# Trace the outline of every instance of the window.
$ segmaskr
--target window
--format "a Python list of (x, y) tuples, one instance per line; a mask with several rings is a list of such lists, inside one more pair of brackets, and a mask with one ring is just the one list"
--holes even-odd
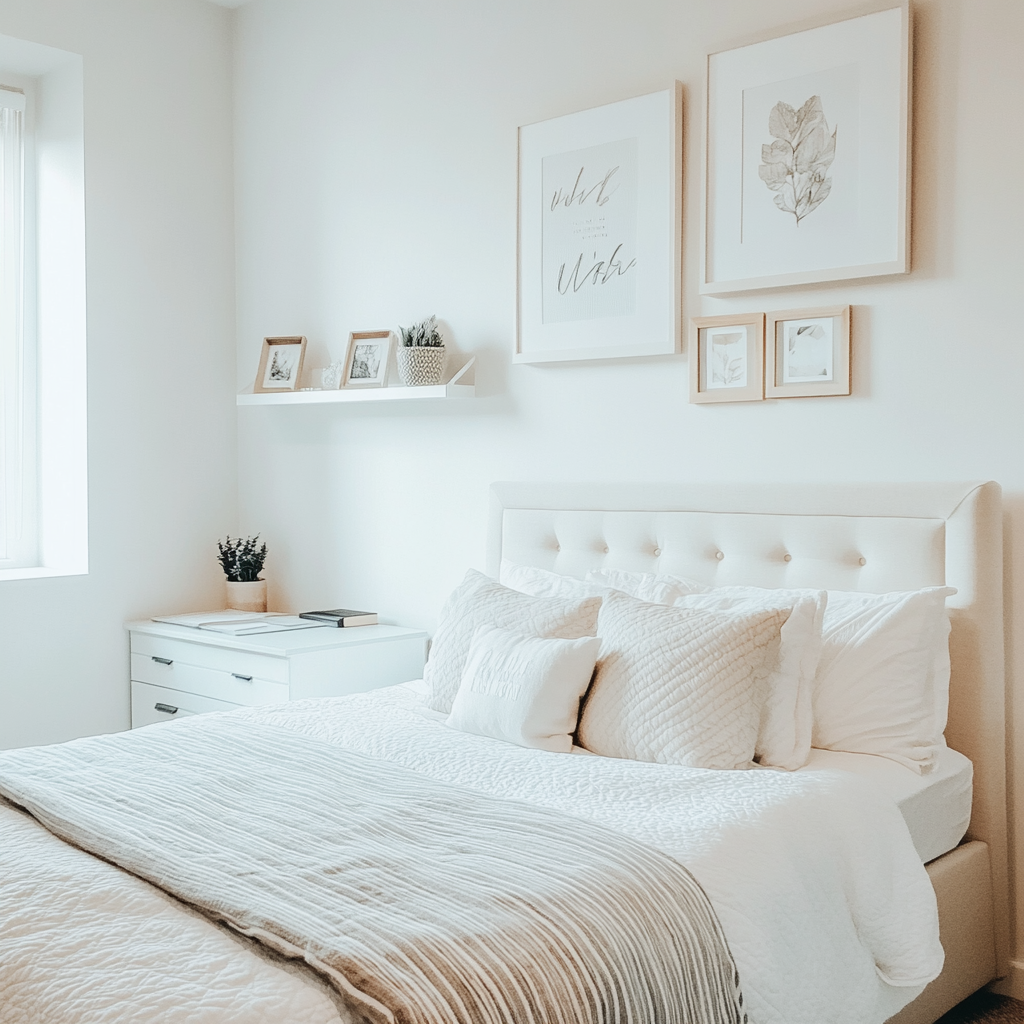
[(83, 66), (79, 55), (0, 34), (0, 582), (31, 577), (76, 575), (88, 572), (88, 452), (87, 448)]
[(27, 333), (26, 312), (34, 306), (26, 290), (32, 279), (26, 264), (26, 96), (22, 89), (0, 84), (0, 568), (16, 568), (38, 564), (36, 498), (34, 343)]

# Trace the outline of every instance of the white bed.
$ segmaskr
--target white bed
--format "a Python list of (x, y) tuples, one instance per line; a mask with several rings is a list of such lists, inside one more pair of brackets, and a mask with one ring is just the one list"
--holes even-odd
[[(679, 573), (711, 582), (884, 591), (950, 583), (960, 590), (953, 604), (950, 742), (974, 761), (974, 806), (967, 842), (932, 860), (958, 841), (968, 806), (970, 765), (951, 753), (930, 776), (913, 779), (904, 767), (875, 757), (821, 752), (799, 773), (723, 773), (719, 814), (713, 801), (694, 804), (695, 770), (671, 773), (672, 798), (708, 819), (704, 832), (684, 831), (654, 810), (666, 776), (662, 766), (525, 750), (452, 731), (423, 709), (408, 687), (329, 702), (305, 702), (231, 713), (236, 717), (283, 726), (410, 766), (427, 775), (593, 817), (680, 857), (709, 891), (740, 966), (754, 1024), (795, 1021), (786, 1000), (799, 998), (801, 1020), (882, 1020), (912, 995), (915, 963), (927, 970), (927, 948), (901, 948), (886, 902), (896, 903), (927, 946), (927, 902), (919, 898), (922, 859), (938, 896), (947, 964), (940, 978), (893, 1020), (926, 1023), (997, 974), (1005, 953), (1005, 822), (1002, 750), (1001, 530), (998, 487), (972, 484), (860, 488), (496, 485), (489, 562), (494, 572), (502, 557), (575, 576), (603, 566)], [(350, 1019), (330, 990), (307, 969), (287, 963), (191, 912), (151, 886), (59, 841), (17, 810), (0, 805), (0, 873), (0, 1022), (12, 1024), (48, 1016), (67, 1020), (330, 1021)], [(802, 841), (812, 862), (831, 863), (851, 894), (853, 918), (815, 916), (812, 899), (788, 873), (800, 873), (800, 804), (817, 806), (809, 821), (831, 821), (824, 838), (810, 828)], [(722, 835), (748, 828), (745, 806), (775, 807), (776, 827), (761, 838), (779, 857), (758, 857), (746, 833), (737, 853), (722, 857)], [(879, 950), (899, 964), (904, 986), (887, 986), (876, 978)], [(896, 901), (863, 880), (875, 877), (895, 886)], [(936, 797), (947, 812), (940, 822), (934, 814)], [(770, 959), (789, 947), (790, 963)], [(849, 966), (849, 947), (864, 962)], [(738, 784), (747, 799), (731, 799)]]

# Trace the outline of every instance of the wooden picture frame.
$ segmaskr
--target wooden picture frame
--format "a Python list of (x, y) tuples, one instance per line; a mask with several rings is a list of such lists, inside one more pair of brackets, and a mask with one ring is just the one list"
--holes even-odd
[(305, 336), (290, 336), (288, 337), (265, 337), (258, 369), (253, 389), (254, 393), (278, 393), (298, 390), (307, 342)]
[(877, 0), (865, 11), (838, 21), (811, 23), (787, 34), (759, 38), (707, 55), (702, 203), (701, 294), (723, 294), (910, 272), (912, 23), (909, 0)]
[(517, 291), (514, 363), (541, 363), (674, 354), (680, 351), (681, 331), (682, 85), (676, 81), (669, 89), (519, 127), (518, 136)]
[(392, 345), (393, 334), (390, 330), (350, 332), (344, 365), (341, 387), (347, 388), (385, 387)]
[(790, 398), (824, 396), (845, 396), (851, 394), (851, 306), (845, 305), (805, 309), (788, 310), (765, 314), (765, 398)]
[(691, 320), (689, 359), (690, 375), (690, 402), (696, 404), (759, 401), (764, 399), (764, 313), (749, 313), (695, 318)]

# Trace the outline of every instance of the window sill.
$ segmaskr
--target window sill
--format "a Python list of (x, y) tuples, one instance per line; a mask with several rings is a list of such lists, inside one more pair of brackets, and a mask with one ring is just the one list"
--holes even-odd
[(88, 569), (73, 569), (42, 567), (24, 567), (22, 568), (0, 569), (0, 583), (9, 580), (16, 580), (87, 575)]

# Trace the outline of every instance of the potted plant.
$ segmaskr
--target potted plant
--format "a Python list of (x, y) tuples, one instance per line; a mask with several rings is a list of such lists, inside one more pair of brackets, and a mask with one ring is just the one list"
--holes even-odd
[(397, 365), (401, 381), (407, 386), (435, 385), (442, 382), (445, 363), (445, 352), (444, 341), (437, 327), (436, 316), (431, 316), (407, 329), (399, 327), (400, 341), (397, 351)]
[(227, 601), (228, 608), (245, 611), (262, 612), (267, 611), (267, 584), (260, 576), (267, 554), (266, 542), (258, 547), (259, 535), (244, 539), (227, 536), (223, 542), (218, 540), (217, 544), (219, 552), (218, 559), (226, 577)]

